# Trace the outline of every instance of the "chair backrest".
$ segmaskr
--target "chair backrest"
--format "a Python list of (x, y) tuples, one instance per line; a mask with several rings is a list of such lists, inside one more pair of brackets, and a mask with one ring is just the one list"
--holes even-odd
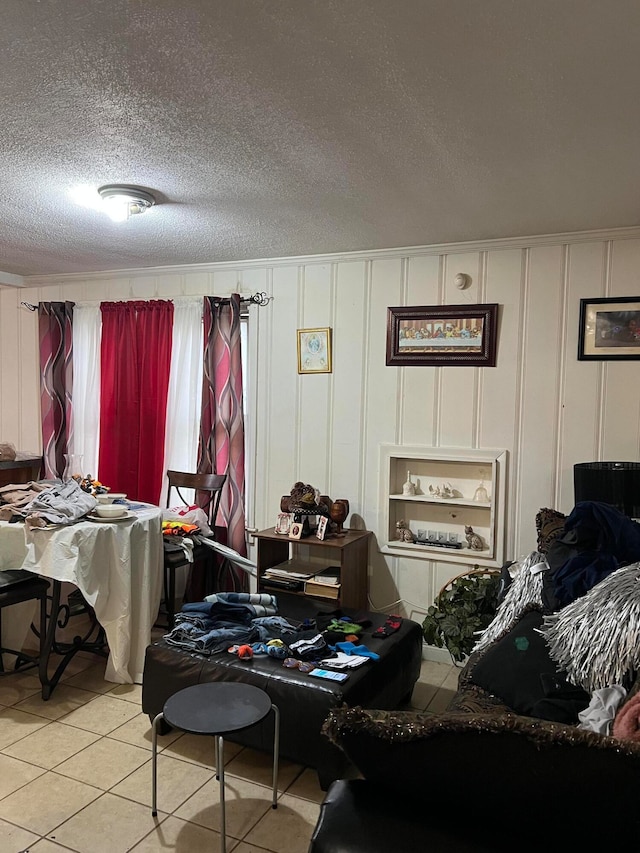
[[(207, 512), (209, 523), (213, 530), (221, 498), (222, 490), (228, 475), (181, 472), (167, 469), (168, 486), (167, 497), (167, 507), (170, 507), (171, 495), (171, 490), (175, 489), (180, 499), (186, 505), (192, 503), (182, 495), (181, 489), (192, 489), (196, 490), (194, 502)], [(208, 499), (202, 500), (202, 493), (210, 493)]]

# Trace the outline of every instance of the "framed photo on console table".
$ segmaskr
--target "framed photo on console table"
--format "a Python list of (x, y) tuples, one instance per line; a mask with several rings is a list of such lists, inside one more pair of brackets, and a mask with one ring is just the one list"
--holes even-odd
[(582, 299), (580, 303), (580, 316), (578, 354), (578, 360), (625, 360), (640, 359), (640, 297), (620, 297), (616, 298), (604, 298)]
[(486, 304), (396, 307), (388, 307), (386, 365), (391, 366), (496, 366), (498, 303)]

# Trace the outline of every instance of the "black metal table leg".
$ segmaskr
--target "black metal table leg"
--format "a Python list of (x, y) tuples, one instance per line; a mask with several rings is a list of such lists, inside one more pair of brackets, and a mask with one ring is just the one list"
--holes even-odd
[[(105, 631), (98, 622), (92, 609), (88, 610), (91, 617), (91, 624), (88, 631), (82, 636), (78, 635), (69, 643), (61, 643), (56, 640), (56, 629), (67, 625), (68, 617), (60, 624), (59, 619), (60, 613), (68, 606), (60, 604), (61, 588), (61, 582), (57, 580), (52, 580), (51, 608), (41, 649), (39, 664), (39, 676), (42, 687), (42, 697), (45, 701), (49, 699), (53, 690), (59, 681), (67, 666), (76, 654), (81, 651), (88, 651), (103, 657), (108, 656)], [(49, 664), (52, 650), (57, 654), (62, 655), (62, 659), (51, 677), (49, 677)], [(41, 632), (43, 629), (43, 623), (41, 618)]]

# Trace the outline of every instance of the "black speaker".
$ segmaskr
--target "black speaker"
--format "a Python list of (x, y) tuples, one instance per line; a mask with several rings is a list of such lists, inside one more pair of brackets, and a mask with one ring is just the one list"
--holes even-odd
[(574, 464), (574, 491), (575, 503), (583, 501), (595, 501), (611, 504), (630, 518), (640, 518), (640, 462), (586, 462)]

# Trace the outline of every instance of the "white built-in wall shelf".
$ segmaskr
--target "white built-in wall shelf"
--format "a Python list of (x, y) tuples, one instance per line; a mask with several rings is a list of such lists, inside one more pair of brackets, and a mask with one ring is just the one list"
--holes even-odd
[[(378, 541), (381, 552), (385, 554), (490, 567), (501, 567), (504, 561), (504, 540), (507, 464), (507, 451), (494, 449), (433, 448), (429, 447), (385, 444), (380, 446), (380, 492)], [(465, 534), (465, 526), (470, 526), (482, 539), (482, 550), (469, 548)], [(403, 520), (415, 539), (426, 543), (401, 541), (397, 536), (397, 524)], [(403, 493), (403, 487), (407, 482), (408, 472), (416, 493)]]

